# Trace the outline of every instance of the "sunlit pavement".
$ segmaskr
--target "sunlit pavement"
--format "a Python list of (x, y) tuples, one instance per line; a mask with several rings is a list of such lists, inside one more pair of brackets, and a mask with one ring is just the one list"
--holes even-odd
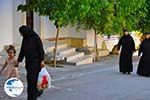
[[(44, 94), (38, 99), (40, 100), (150, 100), (150, 89), (149, 85), (150, 81), (149, 78), (136, 75), (136, 71), (138, 59), (136, 56), (134, 59), (134, 72), (129, 75), (124, 75), (118, 72), (118, 60), (119, 60), (117, 56), (112, 56), (108, 57), (105, 57), (99, 60), (101, 61), (93, 64), (74, 67), (72, 66), (67, 66), (64, 68), (47, 68), (51, 75), (53, 88), (45, 90)], [(1, 88), (0, 99), (1, 100), (9, 100), (10, 98), (4, 93), (3, 92)], [(20, 96), (16, 98), (11, 99), (14, 100), (26, 100), (26, 89), (23, 94)], [(23, 73), (23, 68), (22, 71)]]

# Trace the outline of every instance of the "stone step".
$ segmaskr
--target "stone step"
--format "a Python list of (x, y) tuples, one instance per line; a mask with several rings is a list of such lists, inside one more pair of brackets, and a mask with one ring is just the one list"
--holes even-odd
[(109, 50), (99, 50), (99, 57), (102, 57), (110, 55), (109, 54)]
[[(50, 45), (49, 47), (47, 43), (47, 46), (44, 47), (46, 52), (53, 52), (53, 51), (55, 47), (55, 45)], [(60, 49), (68, 47), (67, 46), (67, 44), (58, 44), (57, 49)]]
[(86, 56), (84, 56), (80, 58), (75, 59), (68, 62), (67, 63), (67, 64), (72, 65), (76, 65), (76, 66), (80, 65), (93, 63), (93, 58), (90, 56), (84, 55)]
[(65, 61), (69, 62), (70, 61), (81, 57), (84, 56), (84, 52), (74, 52), (66, 55), (64, 55), (65, 59)]
[(71, 53), (75, 52), (76, 48), (68, 47), (64, 48), (62, 48), (57, 50), (57, 52), (58, 52), (63, 55), (67, 55)]

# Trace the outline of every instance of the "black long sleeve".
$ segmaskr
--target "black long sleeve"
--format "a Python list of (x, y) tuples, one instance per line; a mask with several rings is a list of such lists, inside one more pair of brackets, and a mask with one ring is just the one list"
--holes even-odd
[(121, 37), (117, 45), (117, 48), (119, 51), (122, 44), (122, 39)]
[(24, 39), (23, 39), (20, 51), (17, 61), (20, 62), (22, 62), (24, 58), (24, 52), (23, 47), (24, 43)]
[(45, 53), (43, 47), (42, 41), (41, 40), (39, 36), (37, 39), (37, 44), (39, 52), (40, 59), (41, 61), (45, 59), (44, 58)]
[(141, 43), (138, 53), (138, 56), (140, 56), (142, 52), (142, 47), (143, 43)]
[(132, 48), (134, 52), (136, 50), (135, 46), (135, 42), (134, 42), (133, 38), (131, 38), (132, 44)]

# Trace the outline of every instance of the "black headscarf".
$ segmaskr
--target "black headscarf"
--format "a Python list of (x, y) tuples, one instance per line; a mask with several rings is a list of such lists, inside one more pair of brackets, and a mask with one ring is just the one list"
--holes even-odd
[(150, 32), (146, 32), (143, 34), (147, 35), (150, 34)]
[(19, 32), (22, 34), (23, 38), (26, 38), (32, 35), (36, 34), (33, 29), (29, 26), (25, 25), (23, 25), (19, 28)]
[(124, 34), (124, 32), (128, 32), (127, 28), (126, 30), (125, 28), (123, 31)]

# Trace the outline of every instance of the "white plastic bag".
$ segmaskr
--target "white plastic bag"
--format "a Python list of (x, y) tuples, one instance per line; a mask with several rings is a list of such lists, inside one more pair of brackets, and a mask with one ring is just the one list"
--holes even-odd
[(51, 78), (48, 72), (45, 67), (43, 67), (40, 72), (38, 78), (37, 86), (38, 90), (42, 90), (47, 88), (51, 88)]

